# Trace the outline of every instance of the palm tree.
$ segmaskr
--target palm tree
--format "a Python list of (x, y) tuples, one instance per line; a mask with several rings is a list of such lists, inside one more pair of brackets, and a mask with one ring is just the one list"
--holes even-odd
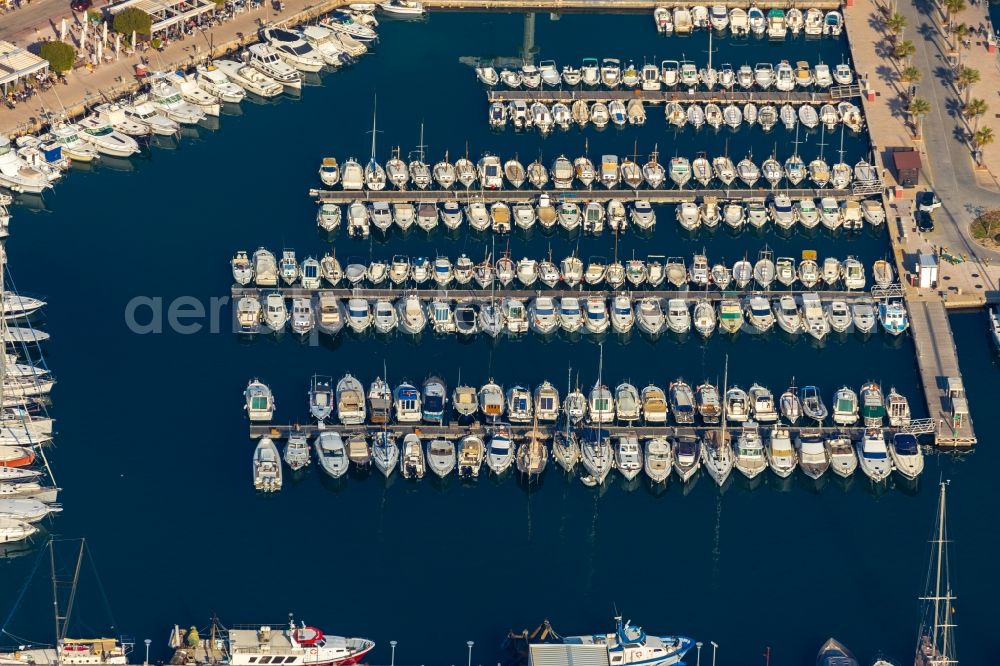
[(974, 68), (963, 66), (959, 71), (955, 79), (957, 86), (965, 91), (965, 102), (967, 105), (971, 94), (972, 85), (979, 82), (981, 78), (980, 72)]
[(975, 98), (968, 102), (963, 109), (963, 115), (968, 119), (974, 119), (974, 124), (973, 133), (977, 132), (980, 118), (986, 114), (989, 108), (986, 102), (982, 99)]
[(909, 65), (902, 70), (900, 74), (900, 79), (903, 83), (910, 84), (919, 83), (922, 77), (922, 72), (917, 66)]
[(894, 47), (893, 52), (893, 56), (898, 60), (906, 60), (908, 64), (910, 59), (915, 54), (916, 48), (912, 41), (906, 40), (897, 43)]
[(906, 17), (898, 13), (895, 13), (886, 19), (885, 26), (895, 39), (901, 38), (907, 24)]
[(955, 36), (957, 42), (957, 46), (961, 46), (969, 36), (971, 33), (970, 29), (964, 22), (955, 26), (952, 30), (952, 32)]
[(974, 144), (977, 150), (977, 163), (981, 165), (982, 155), (982, 149), (994, 142), (995, 138), (992, 128), (987, 126), (980, 129), (974, 134)]
[(908, 112), (913, 119), (914, 129), (914, 137), (919, 139), (921, 135), (922, 118), (930, 112), (931, 108), (930, 104), (926, 99), (914, 97), (910, 102), (907, 109)]
[(950, 25), (953, 17), (966, 8), (965, 0), (944, 0), (944, 5), (947, 14), (946, 25)]

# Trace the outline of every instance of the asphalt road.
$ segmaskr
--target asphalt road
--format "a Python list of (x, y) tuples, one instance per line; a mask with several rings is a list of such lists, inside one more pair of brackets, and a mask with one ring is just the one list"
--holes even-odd
[(1000, 261), (1000, 253), (980, 247), (971, 237), (968, 224), (983, 210), (1000, 207), (1000, 195), (979, 187), (969, 149), (963, 138), (965, 125), (960, 113), (961, 99), (951, 82), (951, 68), (945, 55), (947, 46), (932, 18), (939, 11), (931, 0), (913, 0), (898, 3), (899, 11), (908, 19), (907, 37), (918, 47), (912, 63), (923, 71), (918, 95), (928, 100), (932, 110), (923, 120), (922, 136), (928, 159), (924, 169), (925, 176), (944, 204), (935, 214), (935, 230), (928, 238), (937, 245), (948, 247), (950, 251), (995, 262)]
[(22, 0), (22, 6), (16, 10), (12, 10), (0, 17), (0, 39), (15, 43), (20, 46), (26, 46), (36, 41), (36, 28), (39, 36), (54, 36), (63, 17), (70, 19), (73, 14), (69, 5), (69, 0), (34, 0), (29, 4), (25, 4), (27, 0)]

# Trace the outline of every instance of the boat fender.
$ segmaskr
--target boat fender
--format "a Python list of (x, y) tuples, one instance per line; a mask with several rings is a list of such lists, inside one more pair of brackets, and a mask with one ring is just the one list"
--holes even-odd
[(315, 648), (311, 648), (309, 651), (310, 654), (315, 654), (317, 653), (317, 649)]

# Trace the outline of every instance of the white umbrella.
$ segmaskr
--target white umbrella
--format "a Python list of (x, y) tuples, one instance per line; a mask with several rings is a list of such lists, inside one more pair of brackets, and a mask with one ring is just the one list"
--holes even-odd
[(120, 34), (116, 32), (115, 39), (115, 56), (116, 60), (118, 59), (120, 50)]
[(133, 30), (132, 33), (131, 40), (131, 44), (133, 48), (135, 47), (137, 43), (136, 41), (137, 35), (135, 30)]
[(61, 22), (60, 29), (60, 35), (59, 40), (65, 42), (67, 30), (67, 22), (64, 16)]
[(100, 64), (102, 62), (103, 52), (103, 46), (104, 46), (103, 42), (97, 42), (97, 47), (96, 56), (97, 64)]
[(102, 42), (106, 42), (107, 40), (108, 29), (108, 25), (106, 21), (102, 23)]
[(82, 26), (80, 37), (79, 47), (81, 51), (85, 51), (87, 32), (87, 27), (88, 23), (84, 22)]

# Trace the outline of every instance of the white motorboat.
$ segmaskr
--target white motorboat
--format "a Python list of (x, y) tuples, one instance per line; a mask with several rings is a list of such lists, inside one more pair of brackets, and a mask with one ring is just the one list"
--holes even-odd
[(833, 437), (826, 440), (827, 455), (830, 461), (830, 468), (836, 474), (842, 478), (848, 478), (853, 474), (858, 464), (857, 454), (849, 437)]
[(307, 437), (299, 431), (290, 434), (287, 440), (283, 456), (283, 460), (293, 472), (298, 471), (311, 464), (311, 457)]
[(910, 480), (916, 479), (922, 472), (924, 468), (924, 458), (915, 434), (895, 433), (890, 442), (889, 451), (894, 469), (903, 477)]
[(266, 74), (247, 64), (231, 60), (214, 60), (212, 64), (232, 82), (249, 92), (264, 98), (274, 97), (281, 94), (284, 89), (283, 85)]
[(247, 96), (244, 88), (229, 79), (228, 75), (213, 64), (200, 64), (196, 67), (195, 78), (197, 85), (204, 91), (222, 102), (231, 103), (240, 103)]
[(201, 108), (183, 99), (181, 92), (166, 76), (160, 76), (151, 83), (149, 95), (149, 100), (157, 110), (171, 120), (181, 124), (195, 124), (205, 118), (206, 112)]
[(337, 38), (332, 31), (319, 25), (309, 25), (301, 28), (300, 34), (303, 40), (309, 44), (328, 66), (337, 67), (351, 62), (351, 57), (343, 49), (341, 40)]
[(420, 16), (424, 15), (426, 11), (422, 3), (418, 0), (388, 0), (378, 4), (379, 9), (388, 15), (392, 16), (409, 17)]
[(255, 489), (262, 492), (276, 492), (280, 490), (282, 485), (282, 466), (277, 447), (270, 438), (262, 437), (255, 450), (253, 456), (253, 481)]
[(104, 103), (94, 107), (94, 114), (98, 120), (110, 126), (118, 132), (132, 138), (139, 139), (148, 138), (152, 132), (151, 128), (146, 124), (132, 118), (127, 114), (124, 107), (117, 103)]
[(274, 333), (281, 333), (288, 320), (288, 313), (284, 298), (280, 293), (272, 291), (267, 294), (264, 300), (263, 319), (264, 324)]
[(497, 425), (490, 429), (486, 459), (487, 466), (497, 476), (501, 475), (507, 471), (514, 462), (515, 448), (510, 435), (509, 429), (504, 425)]
[(769, 434), (769, 440), (767, 450), (768, 463), (772, 471), (780, 478), (786, 478), (793, 473), (798, 463), (798, 458), (788, 428), (779, 425), (772, 428)]
[(796, 445), (798, 449), (799, 461), (800, 466), (806, 476), (812, 479), (818, 479), (830, 468), (830, 455), (825, 445), (822, 435), (815, 431), (802, 431), (796, 441)]
[(180, 124), (158, 111), (157, 107), (147, 100), (143, 100), (133, 104), (123, 104), (122, 108), (125, 114), (130, 120), (147, 126), (151, 133), (160, 136), (175, 136), (180, 128)]
[(314, 446), (317, 459), (321, 468), (326, 474), (335, 479), (340, 478), (347, 472), (349, 465), (347, 450), (340, 434), (332, 431), (323, 431), (318, 434), (314, 441)]
[(887, 447), (884, 433), (881, 428), (866, 428), (858, 452), (858, 456), (861, 469), (873, 482), (878, 483), (886, 480), (892, 472), (893, 462)]
[(268, 45), (263, 43), (257, 43), (249, 47), (244, 53), (244, 60), (253, 68), (289, 89), (300, 89), (302, 85), (302, 80), (298, 70), (279, 56), (277, 52)]
[(195, 76), (186, 74), (181, 69), (173, 73), (171, 79), (180, 92), (183, 100), (201, 109), (208, 116), (219, 117), (221, 113), (221, 104), (218, 97), (202, 88)]

